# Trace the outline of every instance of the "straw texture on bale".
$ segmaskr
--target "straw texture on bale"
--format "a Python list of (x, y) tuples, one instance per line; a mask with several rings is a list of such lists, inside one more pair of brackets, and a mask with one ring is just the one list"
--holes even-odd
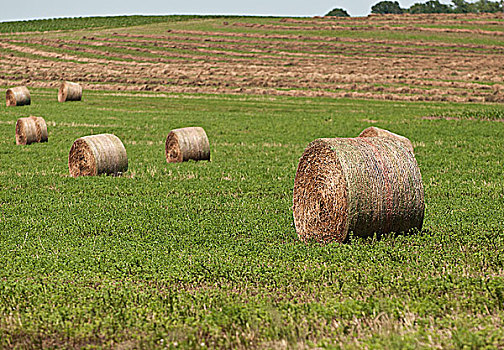
[(75, 101), (80, 101), (82, 98), (82, 88), (78, 83), (68, 82), (63, 82), (60, 86), (58, 93), (58, 102)]
[(48, 135), (47, 126), (45, 120), (41, 117), (30, 116), (25, 118), (19, 118), (16, 123), (15, 131), (16, 143), (18, 145), (25, 145), (33, 143), (42, 142), (48, 142)]
[(104, 174), (118, 175), (128, 170), (128, 160), (126, 150), (123, 144), (119, 138), (112, 134), (100, 134), (97, 135), (81, 137), (74, 142), (69, 153), (69, 169), (71, 176), (75, 177), (82, 176), (92, 176)]
[(201, 160), (210, 160), (210, 147), (208, 138), (203, 128), (199, 127), (186, 127), (188, 128), (174, 129), (168, 135), (165, 144), (165, 153), (167, 162), (171, 163), (192, 160), (198, 161)]
[(415, 157), (400, 141), (384, 138), (329, 138), (315, 140), (306, 148), (299, 162), (294, 184), (293, 203), (293, 213), (296, 230), (301, 240), (315, 240), (320, 242), (345, 241), (350, 233), (362, 237), (391, 232), (406, 232), (412, 229), (421, 229), (424, 215), (424, 194), (421, 176)]
[(402, 142), (410, 151), (414, 153), (414, 149), (413, 145), (409, 139), (403, 136), (394, 133), (387, 130), (375, 127), (369, 127), (364, 130), (360, 133), (359, 137), (380, 137), (394, 139)]
[(25, 86), (18, 86), (20, 87), (9, 88), (6, 92), (6, 106), (17, 106), (30, 105), (31, 103), (31, 98), (30, 93), (27, 87)]

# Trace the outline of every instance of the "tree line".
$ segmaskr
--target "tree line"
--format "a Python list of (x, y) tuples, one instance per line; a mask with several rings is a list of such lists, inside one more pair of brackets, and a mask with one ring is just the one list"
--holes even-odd
[[(452, 0), (452, 4), (443, 4), (438, 1), (440, 0), (430, 0), (424, 3), (416, 3), (408, 8), (401, 8), (401, 7), (398, 1), (387, 1), (380, 1), (371, 7), (371, 13), (376, 14), (398, 14), (409, 13), (413, 14), (430, 13), (494, 13), (503, 11), (503, 4), (497, 1), (481, 0), (471, 3), (464, 0)], [(335, 8), (325, 15), (328, 16), (349, 17), (350, 16), (346, 10), (339, 8)]]

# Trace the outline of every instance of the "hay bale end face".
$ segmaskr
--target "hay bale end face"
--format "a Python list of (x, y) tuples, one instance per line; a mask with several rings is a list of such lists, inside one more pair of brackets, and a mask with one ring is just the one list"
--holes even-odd
[(210, 147), (208, 138), (203, 128), (199, 127), (186, 127), (188, 128), (174, 129), (168, 135), (165, 144), (165, 155), (168, 163), (181, 162), (191, 160), (199, 161), (200, 160), (210, 160)]
[(44, 119), (41, 117), (29, 116), (31, 117), (21, 118), (17, 120), (15, 129), (16, 145), (27, 145), (33, 143), (44, 142), (48, 142), (48, 136), (47, 125)]
[(398, 140), (399, 141), (403, 143), (410, 151), (414, 153), (414, 149), (413, 145), (409, 139), (403, 136), (394, 133), (387, 130), (375, 127), (369, 127), (362, 131), (359, 135), (359, 137), (380, 137)]
[(119, 138), (112, 134), (101, 134), (99, 135), (87, 136), (77, 139), (72, 146), (69, 155), (69, 169), (71, 176), (75, 177), (82, 176), (94, 176), (102, 174), (119, 175), (127, 171), (128, 167), (128, 160), (126, 150), (123, 144)]
[(63, 82), (60, 86), (58, 93), (58, 102), (75, 101), (81, 101), (82, 97), (82, 88), (78, 83), (68, 82)]
[(299, 162), (294, 184), (293, 203), (293, 213), (296, 230), (301, 240), (315, 240), (320, 242), (345, 241), (350, 233), (362, 237), (393, 232), (406, 232), (412, 229), (421, 229), (424, 215), (424, 194), (420, 171), (414, 156), (399, 140), (374, 137), (372, 138), (349, 138), (319, 139), (312, 142), (305, 150)]
[(31, 98), (30, 93), (27, 87), (25, 86), (18, 86), (20, 87), (9, 88), (6, 92), (6, 106), (17, 106), (30, 105), (31, 103)]

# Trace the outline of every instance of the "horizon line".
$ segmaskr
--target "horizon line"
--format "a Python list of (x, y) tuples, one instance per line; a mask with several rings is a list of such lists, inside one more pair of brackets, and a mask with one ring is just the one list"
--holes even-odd
[[(180, 13), (164, 14), (127, 13), (123, 14), (102, 14), (92, 15), (74, 16), (70, 15), (42, 17), (36, 17), (21, 19), (0, 19), (0, 23), (14, 22), (31, 21), (41, 20), (64, 19), (90, 18), (95, 17), (115, 17), (138, 16), (160, 16), (158, 17), (167, 16), (217, 16), (250, 17), (298, 17), (300, 18), (323, 17), (326, 15), (314, 14), (301, 15), (297, 14), (286, 14), (282, 15), (278, 14), (248, 14), (226, 13), (207, 13), (203, 14), (199, 13)], [(367, 17), (370, 13), (366, 15), (356, 15), (354, 16), (350, 15), (350, 17)], [(331, 17), (337, 17), (335, 16), (328, 16)], [(349, 18), (347, 17), (340, 17), (343, 18)]]

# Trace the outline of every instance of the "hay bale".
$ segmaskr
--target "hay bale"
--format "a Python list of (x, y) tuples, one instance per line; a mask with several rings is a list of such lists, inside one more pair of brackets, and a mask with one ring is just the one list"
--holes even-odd
[(402, 142), (410, 151), (414, 153), (414, 149), (413, 145), (409, 139), (405, 137), (391, 132), (387, 130), (375, 127), (369, 127), (362, 131), (359, 135), (359, 137), (381, 137), (386, 138), (395, 139)]
[(75, 177), (82, 176), (93, 176), (103, 174), (107, 174), (118, 175), (128, 170), (128, 160), (126, 150), (120, 139), (116, 136), (112, 134), (100, 134), (89, 136), (81, 137), (74, 142), (69, 153), (69, 169), (71, 176)]
[(210, 160), (210, 147), (208, 138), (203, 128), (199, 127), (186, 127), (188, 128), (174, 129), (168, 135), (165, 144), (165, 153), (167, 162), (171, 163), (187, 161), (191, 159), (196, 161), (203, 160)]
[(19, 118), (16, 123), (15, 131), (16, 143), (18, 145), (25, 145), (38, 142), (48, 142), (48, 135), (47, 126), (45, 120), (41, 117), (30, 116), (25, 118)]
[(6, 105), (7, 107), (12, 106), (17, 106), (30, 105), (31, 103), (31, 98), (30, 93), (27, 87), (25, 86), (18, 86), (20, 87), (9, 88), (6, 92)]
[(82, 97), (82, 87), (77, 83), (70, 82), (64, 81), (60, 86), (58, 93), (58, 102), (75, 101), (81, 101)]
[(364, 237), (391, 232), (406, 232), (414, 228), (421, 230), (424, 214), (424, 194), (420, 171), (414, 156), (399, 140), (374, 137), (372, 138), (329, 138), (315, 140), (306, 148), (299, 162), (294, 184), (293, 203), (293, 211), (295, 226), (300, 239), (305, 240), (313, 239), (320, 242), (345, 241), (351, 231), (357, 236)]

